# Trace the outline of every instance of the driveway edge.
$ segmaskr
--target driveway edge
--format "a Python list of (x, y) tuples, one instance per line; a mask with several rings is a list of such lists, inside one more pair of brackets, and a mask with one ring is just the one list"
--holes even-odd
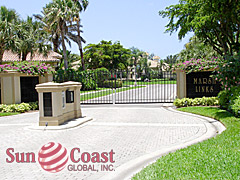
[(89, 117), (82, 117), (84, 118), (79, 118), (67, 121), (67, 122), (59, 126), (46, 126), (48, 127), (36, 125), (34, 126), (27, 127), (27, 129), (34, 130), (48, 131), (49, 130), (53, 131), (56, 130), (64, 130), (74, 128), (79, 126), (89, 121), (93, 120), (93, 118)]
[(127, 179), (131, 179), (131, 177), (148, 165), (153, 163), (159, 158), (162, 156), (166, 155), (177, 150), (185, 148), (191, 145), (196, 144), (203, 141), (216, 136), (216, 135), (220, 134), (226, 129), (224, 125), (220, 122), (214, 119), (194, 114), (175, 110), (173, 108), (169, 107), (170, 108), (165, 108), (165, 109), (174, 113), (178, 113), (186, 115), (200, 118), (204, 123), (207, 129), (206, 133), (200, 137), (196, 138), (196, 139), (185, 142), (179, 145), (174, 146), (162, 149), (142, 156), (132, 160), (118, 167), (115, 171), (108, 174), (99, 179), (101, 180), (112, 180)]

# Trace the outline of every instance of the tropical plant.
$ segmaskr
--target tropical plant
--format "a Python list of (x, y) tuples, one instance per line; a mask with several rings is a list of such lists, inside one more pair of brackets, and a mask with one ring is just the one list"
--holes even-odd
[(36, 52), (41, 53), (47, 56), (48, 53), (51, 48), (50, 44), (49, 44), (47, 32), (43, 30), (43, 25), (41, 22), (33, 21), (32, 17), (27, 17), (27, 21), (22, 21), (18, 24), (14, 26), (14, 34), (12, 38), (14, 39), (14, 45), (12, 49), (14, 53), (15, 52), (20, 56), (22, 61), (26, 61), (26, 56), (30, 53), (32, 57)]
[[(43, 20), (47, 20), (45, 19), (44, 18), (46, 14), (46, 12), (44, 9), (42, 12), (43, 15), (39, 14), (35, 14), (33, 15), (36, 19), (36, 20), (40, 21), (43, 25), (43, 27), (44, 31), (48, 33), (48, 39), (52, 42), (53, 46), (53, 51), (59, 53), (59, 48), (61, 44), (61, 37), (59, 33), (55, 30), (51, 30), (50, 26), (49, 28), (49, 23), (48, 23)], [(69, 42), (68, 39), (67, 40), (66, 38), (67, 42)]]
[[(73, 67), (73, 63), (80, 61), (81, 58), (80, 57), (78, 54), (75, 54), (70, 51), (67, 50), (66, 53), (67, 53), (67, 57), (69, 65), (69, 68), (72, 68)], [(59, 63), (58, 64), (57, 69), (62, 69), (64, 66), (64, 59), (62, 55), (62, 58), (61, 58)], [(63, 51), (62, 49), (59, 53), (63, 55)]]
[(61, 43), (63, 50), (64, 65), (65, 69), (68, 69), (67, 52), (65, 41), (68, 31), (68, 24), (72, 23), (75, 17), (78, 17), (79, 11), (78, 6), (75, 1), (69, 0), (52, 0), (54, 1), (48, 4), (43, 8), (44, 14), (43, 21), (48, 25), (49, 29), (50, 30), (55, 32), (55, 34), (60, 34), (61, 38)]
[(167, 56), (164, 60), (164, 62), (170, 65), (172, 65), (176, 63), (178, 59), (178, 55), (171, 55)]
[(145, 52), (135, 47), (131, 47), (130, 50), (131, 50), (131, 54), (132, 58), (130, 59), (130, 63), (129, 64), (131, 67), (134, 66), (136, 67), (138, 62)]
[(3, 56), (5, 50), (10, 50), (13, 45), (12, 41), (13, 31), (13, 25), (15, 22), (16, 24), (19, 19), (19, 18), (15, 10), (11, 9), (7, 9), (5, 6), (1, 6), (0, 9), (0, 64), (2, 64), (2, 60)]
[(150, 67), (151, 63), (149, 62), (148, 61), (148, 55), (145, 53), (144, 53), (141, 55), (136, 67), (137, 74), (140, 76), (141, 74), (142, 80), (143, 80), (147, 78), (150, 79), (150, 74), (152, 71), (152, 69)]
[[(82, 26), (81, 24), (80, 13), (74, 19), (75, 24), (70, 26), (70, 29), (68, 33), (69, 38), (78, 44), (79, 50), (80, 53), (82, 66), (83, 70), (87, 69), (85, 67), (85, 66), (83, 54), (82, 42), (85, 43), (87, 42), (81, 37), (81, 33), (84, 32), (80, 29)], [(88, 5), (88, 0), (73, 0), (77, 3), (79, 10), (79, 12), (85, 11)], [(74, 33), (75, 31), (76, 33), (76, 34)]]

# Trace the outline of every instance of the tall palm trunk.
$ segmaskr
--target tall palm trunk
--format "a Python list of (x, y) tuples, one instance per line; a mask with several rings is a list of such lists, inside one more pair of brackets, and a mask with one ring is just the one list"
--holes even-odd
[(77, 22), (77, 26), (78, 40), (78, 45), (80, 53), (82, 66), (83, 68), (84, 71), (85, 69), (85, 65), (84, 61), (83, 52), (81, 38), (80, 23), (80, 18)]
[(67, 52), (64, 38), (65, 36), (65, 28), (63, 24), (62, 27), (61, 33), (62, 39), (61, 37), (63, 51), (64, 63), (65, 70), (69, 69), (68, 68), (67, 53), (65, 52)]
[(0, 48), (0, 64), (4, 63), (2, 62), (4, 51), (4, 49), (2, 48)]
[(53, 51), (58, 53), (59, 43), (59, 36), (56, 34), (55, 34), (52, 40), (53, 44)]
[(27, 55), (27, 53), (23, 53), (22, 51), (22, 61), (26, 61)]

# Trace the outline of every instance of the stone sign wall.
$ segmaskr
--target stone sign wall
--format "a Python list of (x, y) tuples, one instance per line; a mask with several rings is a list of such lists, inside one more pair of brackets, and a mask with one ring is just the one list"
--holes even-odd
[(212, 72), (208, 71), (206, 72), (195, 72), (187, 74), (186, 75), (186, 97), (190, 98), (203, 97), (203, 96), (208, 97), (217, 96), (221, 89), (220, 85), (213, 77), (209, 77), (212, 75)]

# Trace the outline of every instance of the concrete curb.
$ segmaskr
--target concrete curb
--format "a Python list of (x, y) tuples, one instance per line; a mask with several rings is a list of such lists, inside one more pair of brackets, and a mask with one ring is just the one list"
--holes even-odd
[(173, 108), (169, 107), (170, 108), (165, 108), (165, 109), (174, 113), (178, 113), (186, 115), (200, 118), (204, 123), (207, 129), (206, 133), (200, 137), (197, 138), (189, 141), (187, 141), (182, 144), (170, 147), (167, 147), (158, 151), (152, 152), (154, 153), (147, 154), (138, 158), (132, 160), (124, 164), (119, 167), (113, 172), (110, 173), (99, 179), (102, 180), (112, 180), (127, 179), (131, 179), (131, 177), (142, 169), (150, 164), (154, 163), (160, 157), (180, 149), (182, 149), (194, 144), (198, 143), (213, 137), (221, 133), (226, 129), (222, 123), (214, 119), (202, 116), (184, 112), (174, 110)]
[(89, 117), (84, 117), (82, 118), (74, 119), (67, 122), (59, 126), (46, 126), (48, 127), (36, 125), (28, 127), (26, 127), (27, 129), (32, 130), (38, 130), (45, 131), (52, 130), (50, 131), (57, 130), (64, 130), (74, 128), (83, 124), (89, 121), (93, 120), (93, 118)]

